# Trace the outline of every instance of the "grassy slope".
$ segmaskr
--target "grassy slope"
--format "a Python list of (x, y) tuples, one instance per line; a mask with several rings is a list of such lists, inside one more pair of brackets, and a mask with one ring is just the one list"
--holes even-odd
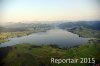
[(92, 38), (90, 37), (94, 38), (92, 37), (99, 38), (100, 38), (100, 31), (98, 30), (89, 29), (84, 27), (77, 27), (73, 29), (69, 29), (68, 31), (70, 31), (76, 34), (77, 34), (82, 37), (89, 37)]
[(6, 40), (0, 40), (0, 44), (4, 42), (9, 41), (5, 39)]
[[(58, 64), (60, 65), (56, 64), (51, 64), (50, 62), (50, 58), (54, 57), (55, 58), (79, 58), (83, 57), (84, 58), (89, 58), (87, 57), (92, 58), (96, 58), (96, 60), (100, 60), (100, 52), (99, 54), (100, 48), (100, 44), (90, 44), (92, 45), (88, 44), (84, 45), (78, 47), (72, 48), (65, 50), (63, 49), (53, 48), (49, 46), (37, 46), (26, 44), (20, 44), (22, 45), (17, 45), (10, 47), (9, 48), (7, 51), (9, 51), (7, 55), (1, 60), (3, 62), (4, 66), (40, 66), (38, 65), (43, 66), (41, 65), (46, 66), (44, 65), (48, 66), (52, 65), (50, 66), (66, 66), (64, 65), (71, 66), (81, 66), (79, 65), (84, 66), (88, 65), (87, 66), (89, 65), (87, 64)], [(8, 48), (2, 48), (1, 48), (0, 51), (1, 49), (3, 50)]]

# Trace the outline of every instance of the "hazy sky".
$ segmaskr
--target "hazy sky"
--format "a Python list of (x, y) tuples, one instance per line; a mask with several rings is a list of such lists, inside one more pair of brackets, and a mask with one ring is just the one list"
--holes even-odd
[(48, 21), (63, 20), (100, 20), (99, 10), (99, 6), (100, 0), (2, 0), (2, 2), (0, 3), (2, 6), (1, 11), (2, 11), (0, 16), (2, 16), (2, 22), (14, 22), (29, 21)]

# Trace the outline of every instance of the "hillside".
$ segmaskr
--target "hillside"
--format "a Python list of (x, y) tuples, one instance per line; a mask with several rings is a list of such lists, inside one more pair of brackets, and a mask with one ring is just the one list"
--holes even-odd
[(68, 29), (67, 30), (73, 33), (77, 34), (81, 37), (96, 38), (100, 38), (100, 31), (96, 30), (90, 29), (83, 27), (74, 27), (76, 28)]
[(98, 25), (100, 25), (100, 21), (79, 21), (75, 22), (70, 22), (66, 23), (68, 22), (60, 24), (57, 26), (63, 29), (73, 28), (78, 27), (84, 27), (90, 29), (96, 30), (100, 30), (100, 26)]
[(69, 65), (72, 66), (85, 66), (94, 65), (90, 63), (88, 64), (89, 63), (85, 64), (87, 63), (79, 64), (80, 63), (74, 64), (73, 63), (71, 64), (67, 63), (63, 64), (51, 63), (51, 59), (52, 57), (55, 58), (78, 58), (78, 59), (83, 58), (95, 58), (97, 64), (100, 60), (100, 58), (99, 54), (100, 56), (99, 50), (100, 52), (99, 48), (100, 50), (100, 44), (88, 44), (75, 47), (71, 48), (64, 49), (62, 48), (63, 49), (59, 48), (55, 48), (51, 46), (38, 46), (27, 44), (20, 44), (18, 45), (12, 46), (10, 47), (0, 48), (0, 66), (66, 66), (64, 65), (69, 66)]

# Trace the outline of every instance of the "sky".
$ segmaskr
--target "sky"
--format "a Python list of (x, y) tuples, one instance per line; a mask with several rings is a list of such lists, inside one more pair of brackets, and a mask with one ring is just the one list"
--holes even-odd
[(52, 21), (67, 20), (71, 21), (84, 20), (100, 20), (100, 18), (98, 17), (100, 17), (99, 13), (100, 9), (99, 8), (100, 0), (2, 0), (0, 1), (1, 7), (0, 6), (1, 10), (0, 8), (1, 13), (0, 11), (1, 22), (6, 22), (4, 23), (11, 22), (23, 22), (34, 21), (32, 22), (39, 21)]

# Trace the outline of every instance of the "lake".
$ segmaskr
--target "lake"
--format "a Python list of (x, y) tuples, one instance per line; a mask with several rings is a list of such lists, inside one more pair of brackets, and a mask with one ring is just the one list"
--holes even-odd
[(83, 38), (78, 36), (80, 35), (74, 34), (66, 30), (60, 29), (52, 29), (50, 30), (49, 30), (45, 32), (34, 33), (30, 35), (26, 36), (11, 38), (9, 38), (10, 41), (3, 43), (0, 44), (0, 47), (12, 46), (13, 45), (26, 43), (24, 44), (28, 44), (41, 45), (44, 44), (42, 45), (49, 44), (55, 44), (61, 47), (69, 47), (81, 44), (84, 44), (88, 42), (89, 38)]

